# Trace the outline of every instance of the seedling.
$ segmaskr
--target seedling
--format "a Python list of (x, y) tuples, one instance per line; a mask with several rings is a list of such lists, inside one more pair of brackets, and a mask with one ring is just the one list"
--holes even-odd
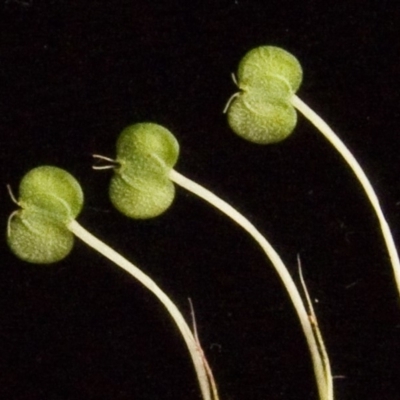
[[(262, 248), (270, 260), (283, 283), (295, 308), (303, 330), (310, 351), (319, 392), (320, 400), (333, 400), (332, 378), (329, 360), (326, 354), (325, 346), (310, 302), (308, 312), (297, 288), (289, 272), (278, 254), (262, 234), (257, 230), (253, 224), (230, 205), (205, 188), (185, 177), (173, 169), (179, 154), (179, 145), (172, 133), (162, 126), (152, 123), (140, 123), (125, 128), (119, 136), (116, 147), (117, 155), (115, 160), (95, 154), (95, 158), (105, 161), (110, 164), (93, 166), (97, 169), (114, 169), (114, 174), (111, 181), (109, 192), (111, 202), (124, 214), (132, 218), (148, 218), (157, 216), (166, 210), (172, 203), (175, 190), (173, 182), (192, 192), (224, 213), (251, 235)], [(308, 295), (304, 285), (307, 300)], [(310, 323), (313, 318), (315, 323)]]
[(68, 255), (73, 247), (74, 235), (133, 276), (158, 298), (172, 317), (184, 339), (191, 356), (204, 400), (218, 400), (218, 396), (211, 371), (206, 360), (197, 337), (192, 332), (181, 313), (176, 306), (151, 278), (118, 253), (95, 237), (80, 225), (75, 219), (81, 211), (83, 204), (83, 192), (75, 178), (65, 171), (54, 166), (41, 166), (30, 171), (23, 178), (20, 185), (18, 202), (10, 191), (11, 197), (21, 209), (12, 213), (8, 221), (7, 234), (8, 243), (13, 252), (20, 258), (28, 262), (39, 264), (47, 264), (59, 261)]
[(237, 76), (237, 86), (241, 90), (230, 98), (224, 111), (227, 112), (228, 122), (234, 132), (240, 136), (255, 143), (262, 144), (276, 143), (283, 140), (293, 132), (297, 121), (296, 109), (304, 115), (326, 138), (342, 156), (356, 176), (363, 188), (377, 216), (393, 269), (397, 288), (400, 295), (400, 264), (398, 254), (391, 231), (382, 210), (377, 196), (368, 178), (358, 162), (342, 141), (327, 124), (295, 94), (301, 84), (303, 72), (299, 61), (291, 54), (281, 48), (270, 46), (261, 46), (250, 51), (244, 56), (239, 65)]

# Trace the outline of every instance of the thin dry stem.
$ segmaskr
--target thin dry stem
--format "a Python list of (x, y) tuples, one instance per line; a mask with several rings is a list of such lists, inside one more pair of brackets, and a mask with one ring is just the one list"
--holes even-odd
[(207, 374), (213, 395), (213, 399), (215, 400), (219, 400), (218, 391), (215, 379), (211, 368), (204, 354), (199, 338), (197, 329), (197, 325), (195, 315), (193, 304), (191, 298), (188, 299), (189, 302), (191, 313), (193, 327), (193, 331), (195, 339), (198, 345), (199, 350), (201, 353), (203, 357), (204, 366), (205, 366)]
[(297, 258), (298, 262), (298, 265), (300, 282), (302, 286), (308, 307), (309, 311), (309, 317), (311, 320), (311, 325), (312, 325), (319, 349), (325, 373), (325, 377), (327, 385), (327, 400), (333, 400), (333, 378), (329, 359), (325, 344), (323, 340), (322, 334), (319, 327), (318, 321), (312, 302), (310, 295), (303, 276), (301, 262), (299, 254)]

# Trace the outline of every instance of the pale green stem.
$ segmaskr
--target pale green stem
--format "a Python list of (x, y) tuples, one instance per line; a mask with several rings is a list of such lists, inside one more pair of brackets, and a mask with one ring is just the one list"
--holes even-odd
[[(138, 268), (107, 245), (98, 239), (81, 226), (79, 223), (74, 220), (68, 224), (68, 229), (84, 242), (133, 276), (156, 296), (166, 308), (173, 319), (182, 335), (189, 350), (196, 372), (204, 400), (212, 400), (206, 367), (204, 364), (203, 354), (201, 349), (192, 332), (181, 313), (175, 305), (170, 299), (157, 285), (150, 277), (145, 274)], [(218, 400), (218, 396), (213, 399)]]
[(324, 361), (329, 364), (329, 360), (322, 358), (313, 328), (301, 297), (298, 290), (281, 258), (266, 239), (255, 227), (251, 222), (226, 202), (205, 188), (198, 184), (183, 176), (173, 169), (169, 176), (172, 181), (203, 199), (224, 213), (251, 235), (259, 244), (270, 260), (283, 283), (287, 291), (296, 311), (309, 348), (314, 369), (319, 395), (321, 400), (333, 400), (331, 376), (327, 377), (325, 372), (330, 370), (330, 366), (324, 365)]
[(358, 162), (342, 141), (326, 123), (321, 117), (320, 117), (298, 97), (295, 95), (290, 99), (293, 106), (303, 114), (325, 137), (336, 149), (342, 156), (354, 173), (361, 184), (375, 212), (379, 222), (383, 236), (391, 262), (394, 273), (396, 283), (399, 294), (400, 294), (400, 263), (398, 254), (391, 231), (382, 210), (377, 196), (368, 178)]

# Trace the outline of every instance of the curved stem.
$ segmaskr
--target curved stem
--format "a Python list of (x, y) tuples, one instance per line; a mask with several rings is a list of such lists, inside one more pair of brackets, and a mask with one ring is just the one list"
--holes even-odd
[[(192, 332), (181, 313), (176, 306), (170, 299), (157, 285), (150, 277), (145, 274), (138, 268), (107, 245), (98, 239), (81, 226), (79, 223), (74, 220), (68, 224), (68, 229), (89, 246), (93, 248), (110, 260), (126, 271), (140, 282), (156, 296), (166, 308), (173, 319), (182, 335), (189, 350), (197, 375), (203, 397), (204, 400), (211, 400), (208, 372), (204, 363), (204, 356), (201, 349)], [(213, 399), (218, 400), (218, 396)]]
[(317, 115), (311, 108), (304, 103), (301, 99), (294, 95), (291, 100), (292, 105), (305, 116), (325, 137), (336, 149), (341, 155), (354, 173), (362, 186), (377, 216), (393, 269), (396, 283), (399, 294), (400, 294), (400, 263), (398, 254), (391, 231), (382, 210), (377, 196), (368, 178), (358, 162), (353, 155), (341, 140), (325, 122), (322, 118)]
[(333, 400), (333, 392), (331, 382), (332, 377), (325, 371), (330, 371), (329, 360), (323, 358), (316, 337), (314, 330), (312, 326), (303, 301), (295, 284), (286, 267), (278, 254), (266, 239), (255, 227), (251, 222), (226, 202), (205, 188), (180, 174), (176, 171), (172, 170), (169, 175), (172, 181), (203, 199), (224, 213), (245, 230), (255, 239), (264, 251), (270, 260), (283, 283), (295, 308), (309, 348), (316, 378), (320, 399), (329, 400)]

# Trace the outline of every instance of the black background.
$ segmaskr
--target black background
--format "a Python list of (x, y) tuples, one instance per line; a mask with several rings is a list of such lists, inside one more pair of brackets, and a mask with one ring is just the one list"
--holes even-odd
[[(182, 148), (177, 170), (211, 189), (242, 211), (273, 243), (297, 279), (296, 254), (301, 255), (305, 277), (312, 295), (333, 366), (337, 399), (400, 399), (400, 312), (397, 292), (377, 221), (355, 178), (322, 136), (301, 115), (294, 134), (282, 144), (258, 147), (232, 134), (221, 111), (235, 88), (231, 78), (241, 57), (253, 47), (264, 44), (281, 46), (298, 56), (304, 70), (304, 80), (298, 95), (322, 115), (356, 154), (375, 186), (398, 242), (400, 215), (399, 154), (400, 142), (400, 53), (399, 6), (397, 1), (189, 1), (77, 1), (3, 0), (0, 7), (0, 95), (1, 219), (5, 232), (8, 215), (15, 209), (4, 186), (10, 183), (16, 192), (21, 177), (31, 168), (47, 163), (67, 169), (82, 183), (86, 199), (79, 222), (149, 273), (189, 317), (188, 296), (194, 303), (200, 337), (219, 384), (221, 400), (318, 399), (308, 351), (293, 309), (277, 277), (257, 245), (233, 223), (199, 199), (179, 188), (173, 206), (159, 218), (139, 222), (126, 219), (113, 209), (106, 196), (110, 173), (91, 171), (93, 152), (113, 157), (116, 138), (125, 125), (149, 120), (167, 126), (177, 137)], [(4, 238), (0, 243), (0, 398), (5, 400), (156, 399), (200, 399), (199, 391), (188, 353), (173, 323), (157, 300), (125, 273), (78, 241), (67, 259), (52, 266), (34, 266), (18, 260), (8, 249)]]

